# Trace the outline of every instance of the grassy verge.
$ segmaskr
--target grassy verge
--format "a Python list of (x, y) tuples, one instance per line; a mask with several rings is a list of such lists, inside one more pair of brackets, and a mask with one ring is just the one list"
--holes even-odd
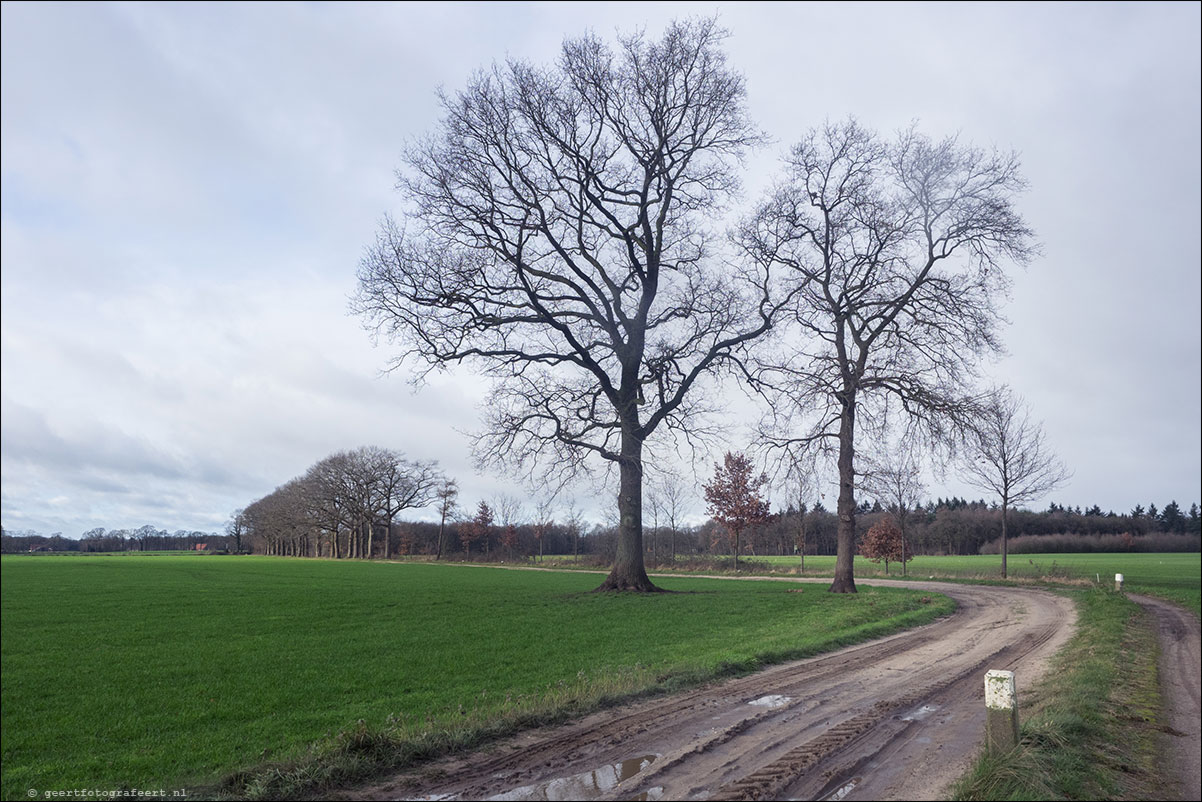
[(227, 777), (221, 793), (266, 798), (311, 793), (524, 727), (576, 715), (616, 701), (753, 670), (763, 664), (815, 654), (933, 620), (953, 608), (945, 597), (908, 590), (873, 589), (851, 597), (778, 585), (669, 577), (660, 584), (677, 592), (640, 597), (592, 593), (597, 576), (424, 565), (244, 557), (77, 557), (69, 560), (5, 556), (2, 567), (3, 798), (26, 798), (27, 790), (180, 788), (211, 793), (218, 778)]
[[(1065, 585), (1112, 587), (1115, 573), (1124, 573), (1126, 591), (1159, 597), (1178, 604), (1202, 617), (1202, 555), (1195, 553), (1086, 553), (1082, 554), (1011, 554), (1008, 561), (1009, 581), (1017, 583), (1051, 583)], [(993, 582), (1000, 581), (1001, 558), (997, 555), (961, 555), (935, 556), (919, 555), (907, 564), (907, 578), (913, 580), (944, 579)], [(765, 556), (740, 560), (740, 575), (799, 575), (799, 559), (795, 556)], [(734, 573), (731, 558), (708, 558), (690, 563), (681, 559), (675, 567), (668, 564), (656, 566), (655, 571)], [(902, 579), (900, 564), (891, 563), (887, 574), (884, 565), (857, 557), (854, 564), (856, 578)], [(835, 556), (807, 556), (805, 576), (833, 576)]]
[(983, 755), (970, 773), (954, 789), (953, 800), (1127, 800), (1164, 799), (1165, 790), (1158, 781), (1159, 696), (1156, 668), (1158, 650), (1155, 626), (1148, 621), (1143, 610), (1120, 594), (1093, 589), (1075, 592), (1079, 613), (1077, 634), (1055, 659), (1053, 668), (1042, 683), (1025, 693), (1020, 688), (1021, 743), (1014, 750), (997, 756)]

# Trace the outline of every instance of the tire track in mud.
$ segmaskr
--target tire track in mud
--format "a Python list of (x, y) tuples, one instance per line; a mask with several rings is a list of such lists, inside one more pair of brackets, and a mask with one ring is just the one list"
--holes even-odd
[[(864, 584), (888, 584), (943, 593), (957, 601), (956, 613), (923, 627), (806, 660), (772, 666), (755, 674), (596, 713), (575, 722), (512, 736), (483, 753), (443, 759), (362, 789), (337, 795), (342, 799), (548, 799), (570, 787), (574, 798), (619, 799), (708, 799), (822, 798), (837, 791), (839, 799), (933, 798), (960, 773), (976, 753), (983, 737), (983, 673), (990, 668), (1017, 671), (1020, 694), (1044, 672), (1047, 660), (1071, 635), (1075, 618), (1072, 601), (1044, 591), (1022, 588), (879, 581)], [(618, 771), (636, 756), (640, 757), (634, 772)]]
[(1151, 597), (1130, 594), (1131, 599), (1153, 615), (1156, 621), (1161, 654), (1159, 662), (1160, 683), (1167, 726), (1165, 732), (1165, 750), (1169, 758), (1165, 763), (1170, 784), (1180, 799), (1189, 800), (1202, 799), (1202, 694), (1199, 675), (1202, 670), (1202, 654), (1199, 619), (1192, 613), (1179, 606)]

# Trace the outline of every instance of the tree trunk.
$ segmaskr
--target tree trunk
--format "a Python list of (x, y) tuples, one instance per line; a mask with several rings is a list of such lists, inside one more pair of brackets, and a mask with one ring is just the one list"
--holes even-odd
[(855, 548), (855, 519), (856, 511), (854, 491), (854, 447), (855, 395), (853, 389), (845, 389), (841, 400), (843, 408), (840, 419), (838, 464), (839, 478), (839, 493), (837, 505), (838, 526), (837, 531), (837, 556), (834, 580), (829, 590), (833, 593), (855, 593), (853, 560)]
[(608, 577), (596, 590), (609, 591), (661, 592), (647, 577), (643, 556), (642, 531), (642, 443), (630, 427), (625, 426), (622, 437), (622, 458), (620, 462), (620, 485), (618, 497), (619, 523), (616, 554), (614, 564)]
[(446, 513), (445, 505), (440, 511), (440, 523), (437, 541), (436, 552), (436, 561), (441, 559), (443, 553)]
[(1008, 500), (1004, 495), (1002, 502), (1002, 579), (1007, 578), (1007, 558), (1008, 554), (1007, 537), (1007, 522)]
[(799, 538), (800, 562), (800, 574), (804, 576), (805, 567), (804, 562), (806, 546), (806, 536), (804, 520), (805, 513), (803, 510), (800, 514)]

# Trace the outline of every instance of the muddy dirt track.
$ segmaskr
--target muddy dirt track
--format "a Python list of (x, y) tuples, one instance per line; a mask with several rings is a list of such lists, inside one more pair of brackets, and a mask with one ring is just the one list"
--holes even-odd
[(1072, 635), (1076, 615), (1071, 600), (1034, 589), (909, 582), (903, 586), (943, 593), (957, 601), (957, 613), (924, 627), (815, 658), (775, 666), (755, 674), (666, 697), (603, 711), (572, 723), (507, 738), (482, 753), (441, 760), (335, 798), (344, 799), (838, 799), (935, 799), (967, 768), (982, 742), (984, 722), (983, 675), (988, 669), (1014, 669), (1020, 697), (1047, 670), (1047, 661)]
[(1172, 769), (1167, 779), (1179, 798), (1185, 800), (1202, 800), (1202, 701), (1200, 697), (1199, 668), (1202, 664), (1199, 620), (1181, 607), (1154, 598), (1132, 595), (1131, 599), (1137, 602), (1152, 614), (1157, 624), (1161, 653), (1159, 663), (1160, 682), (1166, 713), (1166, 767)]

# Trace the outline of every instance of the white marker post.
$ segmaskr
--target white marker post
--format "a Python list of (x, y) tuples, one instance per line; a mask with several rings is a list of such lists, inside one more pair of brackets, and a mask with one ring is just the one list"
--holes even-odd
[(1014, 671), (990, 670), (985, 674), (985, 698), (987, 711), (986, 728), (986, 745), (989, 752), (998, 753), (1010, 750), (1018, 744), (1019, 730)]
[(1115, 590), (1120, 593), (1123, 590), (1124, 576), (1122, 573), (1115, 573)]

